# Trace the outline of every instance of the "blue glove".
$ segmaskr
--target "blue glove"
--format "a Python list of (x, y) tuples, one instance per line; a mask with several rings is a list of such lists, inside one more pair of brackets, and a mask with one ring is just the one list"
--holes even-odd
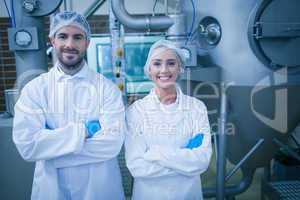
[(87, 130), (88, 136), (87, 138), (90, 138), (94, 136), (97, 132), (101, 130), (101, 126), (99, 121), (97, 120), (90, 120), (92, 121), (87, 121), (85, 122), (85, 126)]
[(50, 127), (47, 123), (46, 121), (45, 128), (45, 129), (52, 130), (54, 129), (51, 128)]
[(197, 134), (196, 136), (189, 140), (189, 141), (186, 147), (185, 148), (191, 149), (196, 148), (200, 146), (201, 146), (203, 139), (204, 135), (201, 133)]

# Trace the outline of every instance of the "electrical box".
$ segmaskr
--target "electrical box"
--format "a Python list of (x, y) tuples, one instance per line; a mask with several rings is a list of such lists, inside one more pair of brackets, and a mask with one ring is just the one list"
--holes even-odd
[(37, 50), (39, 49), (38, 36), (38, 31), (36, 27), (23, 27), (21, 28), (9, 28), (8, 31), (9, 48), (11, 51), (22, 50)]

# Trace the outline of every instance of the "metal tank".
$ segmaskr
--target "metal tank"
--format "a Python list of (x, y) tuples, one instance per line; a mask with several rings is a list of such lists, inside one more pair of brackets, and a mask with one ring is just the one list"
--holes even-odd
[[(199, 72), (199, 67), (204, 72), (217, 67), (221, 70), (220, 79), (211, 79), (207, 87), (202, 87), (204, 92), (211, 93), (214, 83), (219, 90), (219, 82), (224, 82), (226, 86), (227, 104), (227, 124), (233, 125), (234, 129), (227, 137), (227, 158), (236, 165), (260, 139), (265, 140), (254, 154), (243, 164), (248, 168), (254, 169), (268, 164), (278, 148), (277, 141), (285, 142), (289, 134), (298, 125), (300, 118), (300, 58), (299, 54), (300, 46), (300, 15), (297, 9), (300, 8), (300, 1), (294, 0), (228, 0), (224, 1), (210, 0), (195, 0), (195, 16), (198, 36), (195, 36), (193, 42), (197, 44), (198, 50), (198, 67), (189, 69), (191, 74), (199, 74), (198, 78), (193, 76), (191, 80), (191, 87), (187, 92), (195, 95), (195, 89), (201, 82), (206, 81), (207, 77)], [(188, 13), (188, 27), (192, 26), (193, 9), (190, 1), (182, 1), (184, 13)], [(205, 99), (209, 110), (216, 108), (220, 99)], [(210, 115), (211, 123), (215, 123), (219, 115), (217, 111)]]

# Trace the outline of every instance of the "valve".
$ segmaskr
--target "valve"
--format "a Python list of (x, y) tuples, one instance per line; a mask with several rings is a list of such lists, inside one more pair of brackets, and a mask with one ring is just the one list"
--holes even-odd
[(26, 12), (31, 13), (36, 9), (38, 8), (38, 1), (36, 0), (24, 0), (23, 3), (23, 8), (24, 8)]

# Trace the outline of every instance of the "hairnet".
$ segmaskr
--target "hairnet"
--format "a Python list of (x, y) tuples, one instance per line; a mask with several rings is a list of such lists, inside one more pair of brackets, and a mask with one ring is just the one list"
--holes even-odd
[(151, 62), (152, 56), (155, 50), (162, 47), (168, 49), (172, 50), (176, 55), (179, 61), (180, 71), (182, 72), (184, 71), (185, 61), (186, 59), (181, 49), (175, 46), (176, 45), (172, 42), (167, 40), (163, 40), (163, 39), (154, 43), (151, 47), (148, 54), (147, 60), (144, 66), (144, 71), (145, 75), (146, 75), (150, 78), (149, 72), (150, 68), (150, 64)]
[(66, 11), (58, 13), (52, 18), (50, 25), (50, 28), (49, 37), (53, 37), (57, 31), (61, 28), (65, 26), (69, 26), (71, 25), (79, 28), (85, 32), (87, 40), (88, 39), (90, 39), (90, 33), (91, 33), (89, 24), (88, 23), (84, 16), (75, 12), (69, 11)]

